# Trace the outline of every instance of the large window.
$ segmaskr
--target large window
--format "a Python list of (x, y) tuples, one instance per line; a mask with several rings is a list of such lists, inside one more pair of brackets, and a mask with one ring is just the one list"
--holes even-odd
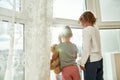
[(10, 36), (11, 30), (11, 23), (9, 22), (0, 22), (0, 80), (4, 80), (8, 71), (6, 71), (10, 69), (8, 69), (9, 67), (8, 63), (9, 65), (10, 63), (9, 63), (10, 61), (9, 60), (13, 61), (11, 63), (11, 65), (13, 65), (12, 73), (13, 79), (14, 80), (24, 80), (24, 25), (22, 24), (15, 23), (14, 26), (14, 44), (13, 42), (14, 46), (14, 53), (12, 53), (12, 60), (10, 59), (11, 53), (10, 55), (11, 38), (11, 34)]

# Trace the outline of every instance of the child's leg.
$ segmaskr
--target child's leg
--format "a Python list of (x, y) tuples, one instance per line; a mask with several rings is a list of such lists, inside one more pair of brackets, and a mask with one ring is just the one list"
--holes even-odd
[(63, 67), (62, 74), (62, 80), (73, 80), (71, 75), (72, 71), (71, 73), (71, 68), (72, 67), (68, 66), (64, 68)]
[(72, 71), (74, 72), (72, 72), (73, 80), (81, 80), (80, 73), (78, 67), (76, 65), (72, 67)]
[(73, 66), (68, 66), (64, 68), (63, 67), (62, 73), (63, 79), (61, 80), (81, 80), (78, 68), (76, 65), (71, 65)]

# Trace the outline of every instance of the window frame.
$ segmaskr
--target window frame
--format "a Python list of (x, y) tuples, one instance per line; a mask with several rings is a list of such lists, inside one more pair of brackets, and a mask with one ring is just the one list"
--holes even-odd
[[(20, 6), (21, 4), (20, 9), (20, 11), (16, 11), (5, 8), (0, 7), (0, 20), (2, 21), (3, 20), (11, 22), (13, 19), (13, 15), (15, 16), (14, 19), (15, 17), (15, 22), (21, 23), (25, 24), (27, 20), (27, 17), (24, 15), (23, 10), (24, 5), (23, 7), (24, 4), (24, 1), (22, 0), (20, 0)], [(10, 13), (11, 13), (11, 14), (10, 15)]]

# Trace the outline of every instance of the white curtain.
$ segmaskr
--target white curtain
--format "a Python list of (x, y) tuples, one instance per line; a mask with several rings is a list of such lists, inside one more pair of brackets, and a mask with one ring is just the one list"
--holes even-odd
[(25, 60), (26, 58), (25, 63), (25, 80), (50, 80), (50, 71), (49, 67), (50, 51), (50, 28), (52, 21), (52, 0), (23, 0), (24, 5), (23, 5), (25, 9), (22, 10), (24, 10), (24, 14), (26, 14), (27, 19), (27, 23), (25, 29), (25, 49), (26, 51)]
[[(10, 23), (8, 25), (10, 28), (10, 45), (8, 57), (7, 62), (7, 66), (4, 78), (4, 80), (15, 80), (13, 79), (14, 77), (13, 78), (14, 73), (14, 61), (13, 63), (15, 54), (14, 40), (14, 33), (15, 29), (14, 31), (15, 27), (14, 22), (15, 22), (15, 18), (16, 4), (16, 0), (13, 0), (13, 1), (12, 5), (10, 0), (7, 0), (10, 5), (11, 3), (12, 8), (11, 12), (12, 10), (12, 14), (10, 15), (12, 15)], [(8, 44), (8, 46), (9, 46), (9, 45)]]

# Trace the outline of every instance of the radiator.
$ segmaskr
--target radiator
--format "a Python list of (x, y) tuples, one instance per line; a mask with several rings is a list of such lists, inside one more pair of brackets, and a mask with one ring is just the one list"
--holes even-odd
[(114, 53), (116, 54), (112, 54), (112, 60), (111, 58), (112, 62), (113, 74), (114, 76), (113, 77), (114, 79), (112, 80), (120, 80), (120, 53)]

